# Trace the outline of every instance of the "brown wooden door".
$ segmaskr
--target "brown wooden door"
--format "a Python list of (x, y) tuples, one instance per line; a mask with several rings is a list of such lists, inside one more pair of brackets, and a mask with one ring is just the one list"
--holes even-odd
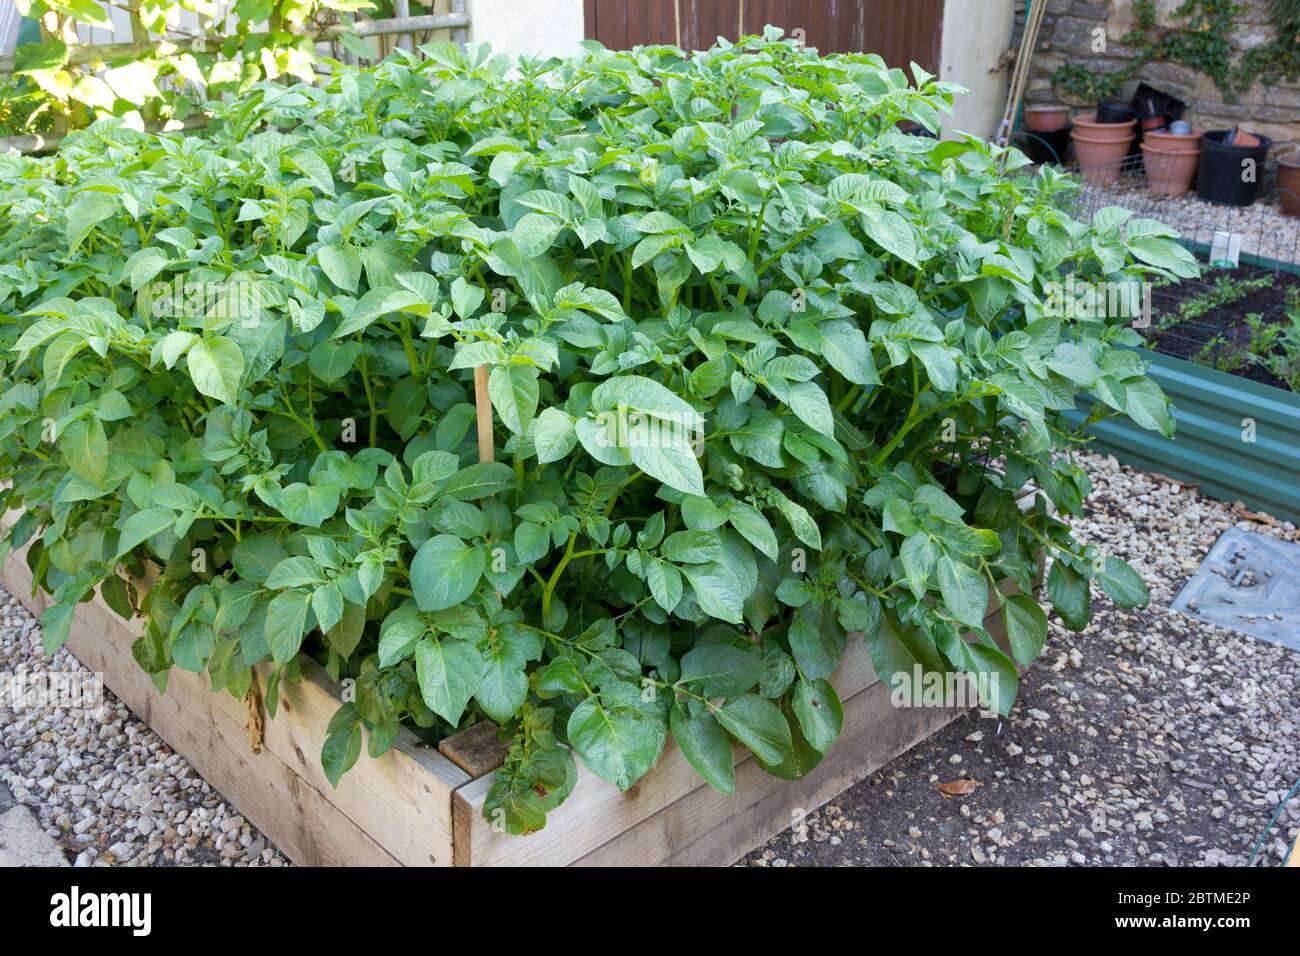
[(687, 50), (707, 49), (719, 35), (733, 41), (741, 34), (758, 34), (767, 23), (782, 27), (788, 35), (801, 28), (807, 43), (823, 52), (871, 52), (880, 54), (890, 66), (906, 67), (911, 60), (933, 73), (938, 73), (944, 5), (944, 0), (585, 0), (585, 34), (612, 49), (625, 49), (637, 45), (678, 43)]

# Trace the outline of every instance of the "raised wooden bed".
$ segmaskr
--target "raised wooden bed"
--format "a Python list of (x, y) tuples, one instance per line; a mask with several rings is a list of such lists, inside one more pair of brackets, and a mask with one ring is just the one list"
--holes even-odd
[[(117, 615), (98, 597), (80, 606), (68, 642), (69, 650), (175, 750), (188, 758), (204, 778), (295, 862), (308, 865), (724, 865), (732, 862), (957, 717), (962, 708), (893, 708), (889, 688), (874, 672), (864, 638), (852, 636), (842, 665), (832, 679), (846, 711), (843, 732), (825, 760), (802, 781), (786, 782), (762, 772), (746, 749), (736, 747), (736, 795), (728, 799), (703, 782), (671, 741), (654, 770), (626, 794), (579, 765), (579, 780), (569, 800), (549, 814), (546, 829), (523, 838), (496, 831), (481, 810), (502, 752), (489, 727), (474, 727), (443, 742), (439, 753), (407, 732), (387, 755), (375, 761), (364, 754), (335, 791), (326, 780), (318, 760), (327, 725), (340, 701), (340, 690), (321, 669), (308, 660), (298, 685), (282, 685), (278, 715), (265, 721), (260, 753), (250, 750), (247, 706), (226, 693), (211, 693), (204, 677), (173, 668), (167, 692), (161, 695), (132, 657), (130, 646), (140, 628)], [(37, 615), (47, 606), (45, 594), (32, 595), (32, 576), (22, 548), (3, 562), (2, 583)], [(1006, 640), (994, 597), (984, 626), (1002, 643)], [(0, 522), (7, 527), (18, 516), (10, 512)]]
[[(260, 753), (251, 751), (246, 705), (224, 692), (212, 693), (204, 676), (172, 668), (166, 693), (160, 693), (132, 656), (131, 645), (141, 628), (119, 616), (98, 596), (79, 607), (67, 644), (74, 655), (176, 751), (191, 761), (202, 776), (296, 863), (307, 865), (452, 865), (452, 792), (471, 777), (407, 731), (389, 753), (374, 761), (366, 755), (334, 790), (325, 778), (319, 759), (328, 723), (341, 702), (340, 689), (319, 666), (307, 660), (299, 685), (282, 684), (277, 717), (264, 721)], [(2, 583), (35, 615), (49, 603), (44, 593), (33, 594), (25, 547), (4, 560)], [(11, 511), (0, 522), (6, 528), (18, 517)]]

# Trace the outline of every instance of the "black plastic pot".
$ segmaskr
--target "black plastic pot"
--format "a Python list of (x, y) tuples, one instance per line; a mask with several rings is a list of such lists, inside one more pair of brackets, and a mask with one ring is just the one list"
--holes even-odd
[(1156, 97), (1147, 97), (1139, 99), (1135, 97), (1132, 106), (1135, 114), (1140, 122), (1158, 117), (1163, 120), (1165, 116), (1162, 105)]
[(1023, 130), (1019, 135), (1019, 146), (1035, 164), (1046, 164), (1065, 165), (1070, 144), (1071, 124), (1056, 130), (1046, 131), (1035, 131)]
[[(1251, 147), (1228, 146), (1223, 142), (1231, 130), (1214, 130), (1203, 133), (1198, 179), (1197, 195), (1202, 199), (1221, 204), (1242, 207), (1251, 205), (1257, 197), (1268, 151), (1273, 140), (1259, 135), (1260, 145)], [(1248, 160), (1253, 161), (1253, 175), (1248, 178), (1245, 174)]]
[(1126, 123), (1134, 119), (1136, 115), (1134, 109), (1128, 104), (1121, 101), (1104, 101), (1099, 104), (1096, 117), (1098, 123)]
[(1131, 104), (1137, 113), (1139, 119), (1156, 115), (1162, 115), (1169, 121), (1181, 119), (1186, 109), (1186, 104), (1181, 100), (1169, 94), (1154, 88), (1144, 82), (1139, 84), (1134, 94)]

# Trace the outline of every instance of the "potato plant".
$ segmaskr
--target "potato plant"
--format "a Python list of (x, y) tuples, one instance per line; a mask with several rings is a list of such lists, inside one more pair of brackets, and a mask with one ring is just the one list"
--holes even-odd
[[(865, 634), (877, 672), (998, 674), (988, 707), (1006, 714), (1049, 629), (1030, 588), (1039, 554), (1053, 558), (1046, 591), (1063, 624), (1080, 630), (1090, 617), (1090, 580), (1125, 608), (1148, 598), (1132, 568), (1075, 540), (1066, 522), (1090, 491), (1061, 412), (1081, 401), (1169, 434), (1167, 401), (1131, 348), (1138, 335), (1121, 320), (1047, 315), (1044, 286), (1067, 272), (1118, 283), (1191, 274), (1195, 265), (1165, 227), (1110, 208), (1085, 225), (1062, 210), (1077, 182), (971, 137), (942, 141), (900, 132), (900, 120), (935, 130), (955, 91), (913, 66), (915, 84), (871, 55), (820, 56), (769, 34), (688, 57), (670, 46), (513, 64), (482, 47), (426, 46), (427, 60), (399, 53), (370, 71), (342, 70), (322, 88), (264, 84), (224, 106), (205, 136), (149, 135), (115, 120), (98, 122), (49, 159), (0, 158), (0, 476), (11, 483), (2, 502), (23, 512), (3, 546), (31, 544), (27, 560), (55, 601), (42, 618), (47, 649), (61, 646), (77, 606), (97, 590), (119, 613), (146, 619), (133, 655), (162, 688), (172, 666), (208, 674), (214, 690), (245, 695), (259, 663), (269, 661), (268, 706), (309, 654), (349, 688), (320, 757), (335, 783), (361, 753), (382, 754), (405, 723), (429, 740), (489, 717), (511, 743), (487, 807), (512, 833), (535, 831), (574, 786), (577, 760), (623, 789), (654, 767), (670, 735), (705, 781), (730, 794), (736, 741), (776, 775), (800, 777), (834, 744), (844, 713), (830, 682), (852, 631)], [(486, 369), (494, 461), (480, 461), (475, 422), (474, 369)], [(1008, 655), (982, 627), (992, 599), (1010, 637)], [(146, 594), (133, 583), (150, 561), (162, 571)], [(1016, 504), (1027, 484), (1040, 492), (1031, 509)]]

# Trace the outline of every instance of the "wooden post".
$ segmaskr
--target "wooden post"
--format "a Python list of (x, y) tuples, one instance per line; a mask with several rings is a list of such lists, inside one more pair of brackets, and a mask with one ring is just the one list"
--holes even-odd
[(475, 401), (477, 416), (477, 431), (480, 462), (494, 461), (494, 442), (492, 422), (492, 411), (488, 387), (489, 370), (487, 365), (480, 365), (474, 369)]

